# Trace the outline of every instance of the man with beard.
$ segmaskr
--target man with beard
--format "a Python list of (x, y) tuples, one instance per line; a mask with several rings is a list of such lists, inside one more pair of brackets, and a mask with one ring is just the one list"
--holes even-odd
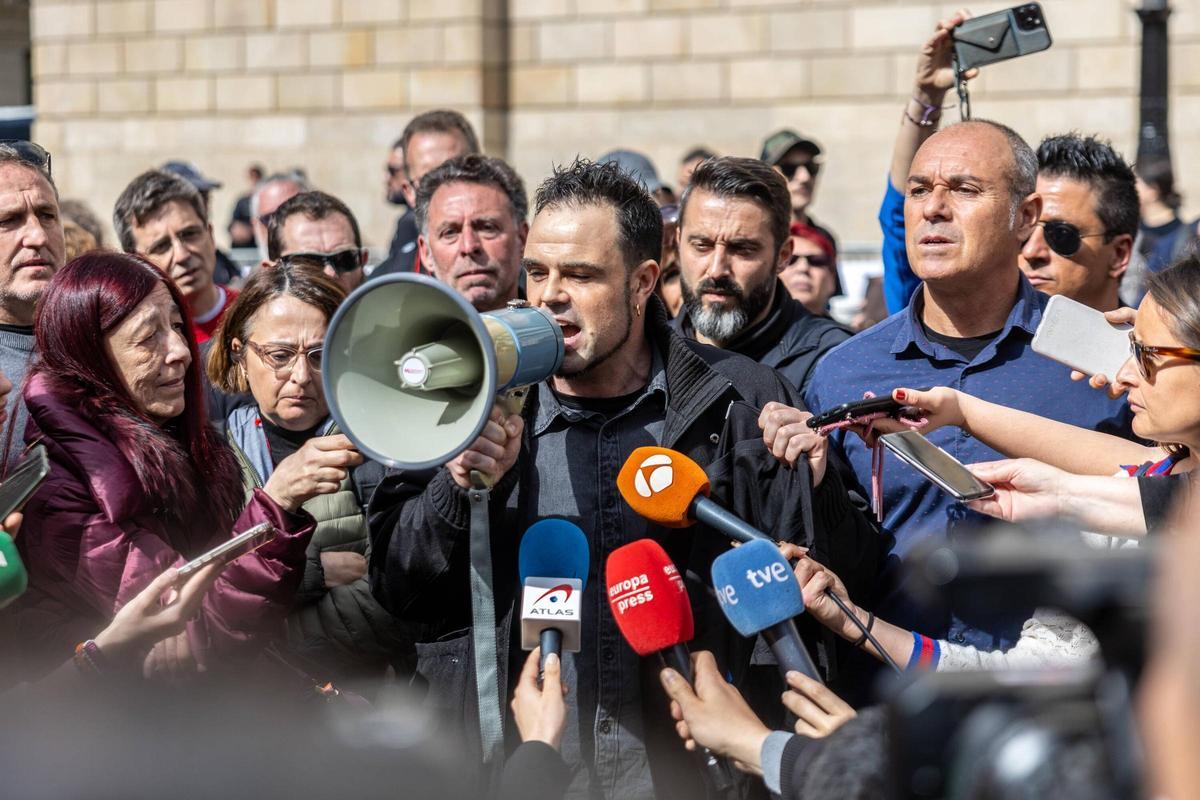
[[(439, 470), (388, 476), (376, 491), (369, 507), (373, 553), (371, 588), (387, 610), (424, 631), (417, 670), (428, 687), (434, 720), (461, 737), (464, 763), (487, 757), (493, 770), (501, 760), (495, 725), (481, 725), (479, 717), (497, 716), (525, 657), (517, 643), (520, 589), (517, 565), (519, 534), (538, 519), (554, 515), (578, 524), (589, 539), (592, 558), (582, 601), (582, 651), (561, 654), (568, 716), (561, 751), (573, 775), (567, 797), (648, 799), (704, 796), (699, 770), (674, 734), (655, 659), (640, 659), (622, 638), (607, 604), (602, 576), (609, 552), (646, 536), (662, 542), (690, 584), (698, 647), (711, 648), (736, 683), (746, 684), (753, 642), (736, 635), (723, 618), (710, 588), (711, 560), (729, 547), (726, 539), (702, 524), (682, 534), (640, 518), (621, 498), (615, 479), (628, 455), (639, 446), (659, 445), (681, 451), (709, 470), (712, 498), (777, 538), (807, 544), (816, 558), (846, 565), (856, 594), (874, 579), (878, 534), (851, 506), (836, 471), (810, 467), (806, 456), (779, 449), (790, 470), (763, 443), (779, 443), (771, 420), (779, 402), (798, 403), (798, 395), (777, 373), (750, 360), (685, 339), (670, 329), (661, 302), (653, 295), (662, 245), (662, 214), (644, 188), (615, 165), (581, 161), (556, 169), (537, 191), (523, 259), (530, 303), (551, 313), (565, 335), (565, 356), (558, 374), (531, 389), (523, 414), (506, 416), (497, 406), (477, 441)], [(472, 630), (472, 550), (490, 553), (496, 629)], [(471, 470), (491, 481), (490, 547), (471, 545)], [(765, 695), (783, 688), (776, 670), (770, 669)]]
[(114, 225), (124, 252), (140, 254), (164, 271), (177, 285), (184, 298), (197, 343), (207, 342), (215, 331), (222, 316), (237, 294), (236, 290), (216, 284), (213, 279), (216, 262), (216, 247), (203, 198), (193, 185), (182, 178), (160, 170), (151, 170), (138, 176), (123, 190), (114, 207)]
[(825, 352), (850, 337), (850, 332), (830, 319), (813, 315), (787, 292), (778, 275), (792, 261), (794, 244), (789, 234), (790, 205), (788, 188), (780, 174), (757, 159), (725, 157), (703, 161), (694, 171), (681, 203), (678, 242), (683, 308), (673, 324), (684, 335), (746, 356), (777, 370), (803, 392), (817, 361)]
[(419, 185), (415, 200), (420, 260), (442, 282), (453, 288), (481, 312), (502, 308), (509, 301), (517, 298), (522, 253), (529, 228), (526, 218), (528, 203), (522, 180), (502, 159), (470, 154), (451, 159), (427, 174)]
[[(34, 347), (33, 325), (35, 305), (56, 271), (64, 265), (66, 248), (56, 188), (50, 175), (50, 156), (35, 143), (19, 142), (0, 142), (0, 371), (16, 388), (22, 385)], [(18, 461), (24, 450), (23, 435), (27, 414), (18, 388), (13, 397), (3, 430), (4, 468), (10, 467)]]

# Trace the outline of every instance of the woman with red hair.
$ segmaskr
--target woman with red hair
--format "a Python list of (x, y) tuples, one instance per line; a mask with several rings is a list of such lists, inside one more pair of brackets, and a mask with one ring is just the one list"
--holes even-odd
[(313, 522), (292, 497), (282, 501), (259, 489), (244, 507), (240, 470), (227, 444), (206, 422), (200, 358), (179, 291), (160, 270), (137, 256), (96, 251), (73, 260), (54, 276), (36, 311), (34, 360), (23, 391), (30, 418), (25, 441), (46, 445), (53, 465), (48, 479), (27, 504), (20, 548), (30, 576), (30, 587), (16, 609), (17, 643), (31, 668), (44, 668), (61, 659), (62, 650), (108, 624), (118, 610), (167, 568), (203, 553), (235, 533), (267, 520), (280, 534), (260, 549), (231, 563), (206, 597), (201, 612), (184, 633), (156, 645), (146, 658), (146, 673), (191, 671), (209, 660), (251, 650), (256, 639), (279, 630), (302, 574)]

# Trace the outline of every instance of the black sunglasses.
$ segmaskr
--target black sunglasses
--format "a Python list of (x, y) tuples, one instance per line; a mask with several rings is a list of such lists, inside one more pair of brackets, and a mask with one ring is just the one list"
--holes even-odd
[(52, 176), (50, 153), (40, 146), (27, 140), (6, 139), (0, 141), (0, 145), (13, 151), (22, 160), (45, 172), (47, 176)]
[(1043, 228), (1045, 240), (1050, 249), (1061, 256), (1069, 258), (1075, 255), (1081, 248), (1083, 239), (1104, 236), (1109, 236), (1108, 232), (1083, 234), (1078, 227), (1070, 223), (1059, 221), (1040, 221), (1036, 223)]
[(803, 259), (810, 267), (819, 268), (829, 268), (832, 264), (832, 260), (826, 255), (822, 254), (808, 255), (808, 256), (796, 254), (792, 256), (787, 265), (789, 267), (797, 264)]
[(330, 266), (339, 275), (349, 273), (361, 268), (360, 250), (353, 249), (329, 253), (307, 252), (292, 253), (282, 256), (280, 262), (294, 266), (308, 266), (323, 270), (326, 265)]
[(786, 162), (776, 165), (779, 170), (788, 181), (792, 180), (799, 168), (804, 167), (808, 172), (811, 177), (816, 178), (819, 172), (821, 165), (815, 161), (810, 161), (806, 162)]

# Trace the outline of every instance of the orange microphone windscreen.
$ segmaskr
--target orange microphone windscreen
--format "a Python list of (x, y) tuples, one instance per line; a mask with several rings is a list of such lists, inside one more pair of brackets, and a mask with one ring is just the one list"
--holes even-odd
[(663, 548), (651, 539), (641, 539), (614, 550), (607, 559), (605, 578), (610, 609), (623, 636), (635, 652), (644, 656), (690, 641), (693, 636), (693, 616), (683, 578)]
[(618, 488), (626, 502), (641, 516), (665, 527), (680, 528), (692, 525), (695, 521), (689, 517), (689, 507), (698, 494), (708, 495), (709, 481), (704, 471), (696, 462), (679, 452), (665, 448), (652, 446), (638, 448), (628, 457), (617, 478)]

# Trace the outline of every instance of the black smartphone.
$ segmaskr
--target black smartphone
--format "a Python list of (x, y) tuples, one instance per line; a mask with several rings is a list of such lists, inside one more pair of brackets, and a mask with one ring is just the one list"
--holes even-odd
[(895, 415), (906, 405), (897, 401), (888, 394), (881, 396), (843, 403), (808, 419), (807, 423), (810, 428), (817, 429), (832, 424), (875, 413), (885, 413), (889, 415)]
[(1023, 4), (1004, 10), (966, 20), (952, 31), (958, 71), (962, 72), (981, 66), (1030, 54), (1048, 49), (1052, 42), (1042, 9), (1038, 2)]
[(960, 501), (980, 499), (992, 496), (995, 490), (992, 486), (979, 480), (955, 458), (929, 441), (921, 434), (915, 431), (902, 431), (881, 436), (880, 441), (899, 458), (917, 470), (931, 482)]
[(49, 475), (50, 467), (46, 448), (42, 445), (35, 445), (28, 452), (10, 475), (0, 485), (0, 523), (12, 513), (21, 509), (30, 497), (40, 486)]
[(224, 542), (179, 568), (177, 580), (181, 582), (196, 571), (216, 561), (228, 563), (257, 549), (276, 537), (277, 529), (269, 522), (264, 522), (254, 526)]

